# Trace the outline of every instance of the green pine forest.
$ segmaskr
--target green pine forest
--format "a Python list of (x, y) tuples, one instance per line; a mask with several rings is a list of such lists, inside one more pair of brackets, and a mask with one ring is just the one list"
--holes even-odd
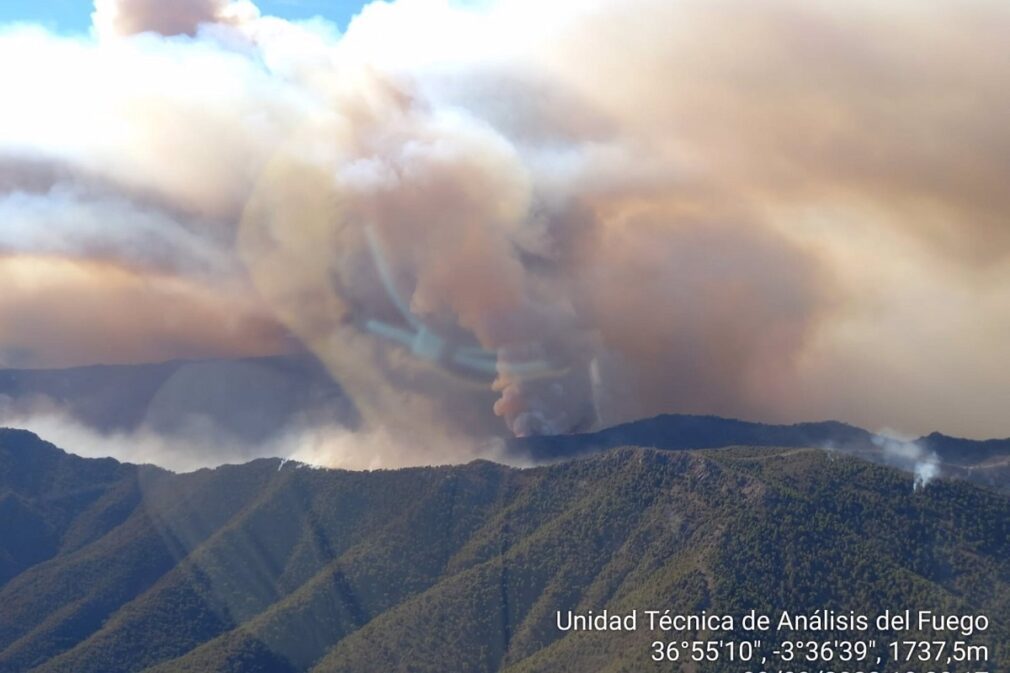
[[(990, 647), (989, 673), (1010, 669), (1010, 497), (963, 481), (941, 479), (914, 493), (911, 474), (818, 449), (765, 447), (670, 451), (628, 446), (543, 467), (520, 469), (479, 461), (467, 465), (364, 472), (315, 469), (270, 459), (187, 474), (72, 456), (24, 431), (0, 430), (0, 673), (398, 673), (648, 673), (744, 673), (741, 663), (688, 664), (650, 661), (653, 632), (560, 632), (555, 623), (557, 611), (670, 609), (678, 613), (742, 614), (826, 609), (875, 615), (884, 609), (928, 609), (951, 614), (986, 614), (991, 627), (970, 641)], [(675, 634), (675, 638), (744, 639), (740, 632)]]

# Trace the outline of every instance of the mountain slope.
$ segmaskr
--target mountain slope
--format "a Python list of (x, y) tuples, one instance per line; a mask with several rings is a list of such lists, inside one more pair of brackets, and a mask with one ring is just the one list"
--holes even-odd
[(60, 554), (67, 554), (99, 538), (120, 524), (140, 503), (139, 479), (142, 474), (155, 478), (161, 471), (156, 468), (125, 465), (110, 459), (89, 460), (70, 455), (24, 431), (0, 429), (0, 587), (26, 569)]
[(80, 461), (26, 433), (0, 432), (0, 497), (16, 498), (23, 514), (48, 532), (36, 542), (26, 523), (16, 545), (0, 537), (1, 549), (23, 553), (0, 592), (0, 672), (206, 672), (458, 671), (462, 673), (677, 670), (648, 661), (650, 633), (562, 633), (554, 624), (556, 610), (649, 609), (720, 612), (834, 609), (871, 612), (914, 605), (960, 613), (986, 612), (995, 624), (986, 638), (993, 645), (1010, 643), (1010, 498), (963, 482), (939, 480), (914, 493), (910, 475), (835, 453), (803, 448), (741, 448), (673, 452), (624, 447), (579, 460), (524, 471), (480, 461), (463, 466), (370, 472), (315, 470), (273, 459), (180, 475), (104, 461)]

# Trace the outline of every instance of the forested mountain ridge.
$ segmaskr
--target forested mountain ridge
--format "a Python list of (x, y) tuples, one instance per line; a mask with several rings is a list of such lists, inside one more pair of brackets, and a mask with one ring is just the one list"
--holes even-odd
[(872, 433), (864, 429), (836, 421), (810, 422), (787, 425), (768, 424), (713, 416), (665, 414), (603, 429), (593, 433), (516, 438), (507, 443), (511, 455), (537, 461), (565, 460), (624, 446), (636, 446), (670, 450), (721, 448), (732, 446), (790, 447), (797, 448), (815, 447), (859, 456), (874, 462), (910, 469), (917, 463), (927, 463), (935, 467), (937, 472), (1005, 490), (1010, 484), (1010, 439), (975, 440), (948, 436), (937, 432), (915, 439), (900, 440)]
[(834, 609), (873, 612), (910, 606), (988, 614), (994, 623), (985, 641), (1001, 648), (1010, 640), (1010, 498), (967, 483), (940, 479), (916, 493), (909, 474), (814, 448), (743, 448), (675, 452), (623, 447), (585, 458), (523, 471), (482, 461), (466, 465), (369, 472), (319, 470), (271, 459), (178, 475), (154, 468), (75, 458), (25, 432), (1, 431), (0, 441), (0, 545), (0, 672), (85, 673), (215, 671), (267, 672), (392, 671), (484, 672), (678, 670), (648, 661), (650, 633), (562, 633), (555, 626), (556, 610), (651, 609), (721, 612)]

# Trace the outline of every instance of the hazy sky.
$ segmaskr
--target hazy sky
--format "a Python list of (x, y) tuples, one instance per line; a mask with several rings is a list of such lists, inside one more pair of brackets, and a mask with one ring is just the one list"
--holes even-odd
[(0, 85), (0, 365), (42, 367), (279, 352), (298, 344), (316, 353), (355, 398), (365, 422), (389, 432), (488, 433), (487, 419), (518, 434), (579, 429), (667, 411), (713, 413), (776, 421), (834, 418), (878, 429), (984, 436), (1010, 436), (1010, 129), (1005, 118), (1010, 105), (1010, 4), (995, 1), (639, 0), (499, 0), (462, 4), (445, 0), (400, 0), (363, 7), (330, 2), (329, 22), (289, 21), (322, 11), (323, 4), (210, 0), (96, 0), (95, 12), (80, 3), (2, 3), (2, 16), (42, 22), (0, 31)]

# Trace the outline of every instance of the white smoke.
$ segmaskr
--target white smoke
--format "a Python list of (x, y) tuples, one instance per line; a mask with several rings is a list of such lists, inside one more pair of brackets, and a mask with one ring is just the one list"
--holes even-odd
[[(37, 366), (278, 351), (294, 337), (323, 361), (360, 409), (368, 433), (417, 439), (421, 452), (498, 432), (502, 420), (516, 434), (564, 432), (672, 410), (780, 419), (830, 415), (866, 425), (939, 423), (949, 430), (969, 416), (985, 422), (965, 435), (1006, 428), (999, 395), (1010, 372), (1005, 327), (1010, 316), (1005, 145), (1008, 66), (1000, 56), (1010, 18), (1006, 5), (977, 0), (962, 5), (847, 3), (843, 10), (825, 2), (495, 1), (401, 0), (368, 4), (343, 33), (324, 21), (294, 22), (263, 15), (250, 3), (220, 0), (99, 0), (91, 37), (67, 38), (29, 27), (0, 29), (0, 73), (0, 352)], [(951, 382), (950, 368), (969, 392), (954, 402), (929, 392)], [(971, 105), (924, 105), (941, 98)], [(932, 312), (897, 310), (929, 303)], [(896, 371), (876, 376), (882, 361)], [(936, 343), (952, 352), (936, 359)]]
[(913, 491), (917, 492), (925, 489), (932, 480), (942, 475), (940, 458), (935, 452), (925, 449), (917, 441), (895, 438), (890, 430), (874, 435), (873, 442), (882, 450), (884, 461), (893, 466), (912, 473), (914, 477), (913, 486)]
[(123, 462), (154, 465), (180, 473), (227, 464), (240, 464), (259, 458), (280, 458), (318, 467), (360, 470), (389, 469), (425, 464), (453, 464), (481, 458), (501, 463), (520, 465), (506, 453), (502, 441), (488, 441), (481, 443), (443, 441), (431, 446), (380, 430), (355, 431), (339, 425), (307, 419), (295, 419), (266, 439), (254, 441), (226, 429), (209, 417), (195, 416), (186, 424), (168, 431), (145, 424), (131, 430), (101, 431), (77, 419), (58, 404), (46, 399), (17, 403), (0, 396), (0, 427), (14, 427), (31, 431), (55, 445), (82, 457), (95, 458), (111, 457)]

